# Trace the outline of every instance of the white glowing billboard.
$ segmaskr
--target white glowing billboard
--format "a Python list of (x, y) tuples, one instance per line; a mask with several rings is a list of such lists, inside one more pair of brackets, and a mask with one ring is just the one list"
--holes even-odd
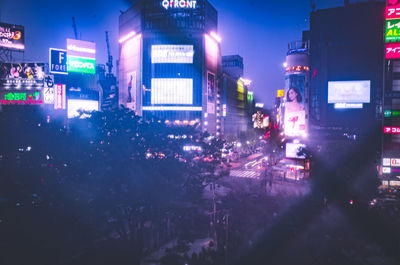
[(151, 81), (151, 104), (154, 105), (168, 104), (193, 105), (193, 79), (177, 78), (153, 78)]
[(76, 118), (74, 117), (87, 118), (91, 116), (87, 114), (80, 115), (80, 111), (85, 111), (90, 112), (95, 111), (99, 111), (99, 103), (98, 101), (90, 100), (68, 100), (68, 118)]
[(371, 85), (371, 81), (367, 80), (368, 81), (332, 81), (328, 82), (328, 104), (335, 103), (370, 103)]
[(302, 154), (299, 155), (300, 150), (306, 147), (304, 144), (288, 143), (286, 145), (286, 157), (288, 158), (305, 159), (305, 156)]
[(194, 50), (193, 45), (152, 45), (151, 58), (153, 64), (158, 63), (186, 63), (193, 64)]

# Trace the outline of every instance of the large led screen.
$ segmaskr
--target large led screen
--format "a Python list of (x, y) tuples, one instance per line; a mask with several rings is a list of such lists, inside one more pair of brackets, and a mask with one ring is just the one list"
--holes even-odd
[(296, 136), (306, 136), (306, 122), (305, 101), (306, 79), (305, 75), (301, 74), (294, 74), (286, 77), (286, 90), (284, 96), (284, 129), (285, 135), (293, 137)]
[(287, 143), (286, 146), (286, 158), (292, 158), (301, 159), (305, 159), (305, 155), (303, 154), (299, 154), (301, 150), (302, 149), (306, 147), (304, 144)]
[(192, 64), (193, 62), (194, 50), (193, 45), (152, 45), (151, 58), (153, 64), (158, 63), (187, 63)]
[(99, 105), (98, 101), (90, 100), (68, 100), (68, 118), (76, 118), (74, 117), (87, 118), (91, 116), (87, 114), (80, 115), (80, 111), (84, 111), (88, 112), (99, 111)]
[(337, 81), (333, 82), (331, 80), (328, 84), (328, 103), (370, 103), (370, 95), (371, 81)]
[(45, 65), (42, 63), (0, 63), (0, 87), (8, 89), (39, 89), (43, 88), (46, 80), (45, 71)]
[(151, 82), (151, 105), (160, 104), (170, 104), (193, 105), (193, 79), (175, 78), (154, 78)]

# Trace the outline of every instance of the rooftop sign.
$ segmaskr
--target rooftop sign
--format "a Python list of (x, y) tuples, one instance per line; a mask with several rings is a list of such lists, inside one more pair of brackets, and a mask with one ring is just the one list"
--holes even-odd
[(166, 10), (171, 9), (184, 8), (191, 9), (195, 9), (196, 7), (197, 1), (193, 0), (163, 0), (161, 3), (162, 5)]

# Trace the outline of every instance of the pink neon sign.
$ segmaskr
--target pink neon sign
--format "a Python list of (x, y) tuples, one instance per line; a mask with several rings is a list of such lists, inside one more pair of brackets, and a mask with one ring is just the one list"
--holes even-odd
[(400, 127), (384, 127), (384, 133), (387, 134), (400, 134)]
[(390, 6), (386, 6), (385, 13), (385, 18), (388, 19), (396, 19), (400, 18), (400, 4), (396, 5)]
[(57, 110), (61, 110), (65, 109), (66, 93), (66, 86), (62, 84), (58, 84), (56, 85), (55, 108)]
[(400, 43), (388, 43), (386, 44), (385, 53), (385, 58), (388, 59), (400, 59)]
[(390, 6), (398, 4), (400, 1), (400, 0), (388, 0), (388, 5), (392, 5)]

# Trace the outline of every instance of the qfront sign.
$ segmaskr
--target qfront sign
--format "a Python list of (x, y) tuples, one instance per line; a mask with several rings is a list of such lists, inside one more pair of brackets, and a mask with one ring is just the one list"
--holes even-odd
[(19, 50), (23, 50), (25, 49), (24, 42), (24, 27), (20, 26), (3, 23), (0, 23), (0, 47), (4, 47), (6, 48)]
[(64, 75), (68, 74), (67, 69), (67, 51), (65, 50), (50, 48), (50, 52), (49, 56), (50, 60), (49, 66), (50, 64), (50, 73), (57, 74), (64, 74)]
[(197, 1), (191, 0), (163, 0), (161, 3), (162, 5), (166, 10), (171, 9), (184, 8), (191, 9), (195, 9), (197, 4)]

